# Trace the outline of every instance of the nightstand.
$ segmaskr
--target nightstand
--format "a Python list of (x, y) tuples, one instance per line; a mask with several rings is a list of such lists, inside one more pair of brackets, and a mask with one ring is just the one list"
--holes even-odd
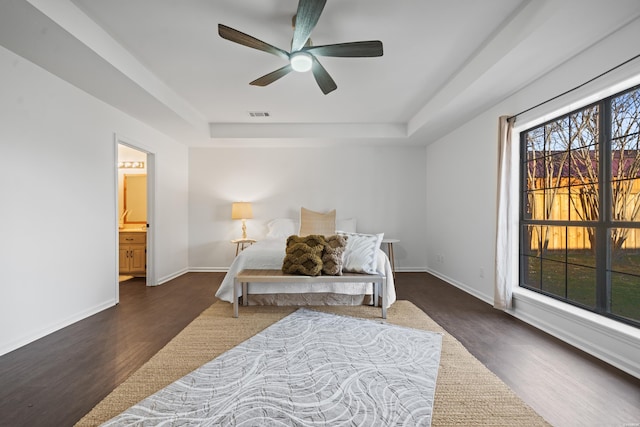
[(236, 244), (236, 256), (243, 250), (244, 250), (246, 246), (250, 246), (256, 242), (256, 240), (255, 239), (251, 239), (245, 238), (246, 239), (241, 238), (237, 239), (231, 240), (231, 243)]
[(395, 279), (395, 261), (394, 257), (393, 244), (395, 243), (399, 243), (400, 241), (399, 239), (385, 238), (381, 242), (387, 244), (387, 251), (390, 261), (393, 274), (393, 275)]

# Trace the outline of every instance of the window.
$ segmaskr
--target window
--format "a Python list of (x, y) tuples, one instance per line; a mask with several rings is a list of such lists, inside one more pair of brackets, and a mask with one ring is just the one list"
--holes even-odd
[(520, 261), (520, 286), (632, 325), (640, 326), (640, 85), (520, 133), (521, 158)]

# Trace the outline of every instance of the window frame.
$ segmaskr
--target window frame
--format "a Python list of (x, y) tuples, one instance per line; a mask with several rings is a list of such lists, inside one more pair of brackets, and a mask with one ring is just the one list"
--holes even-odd
[[(610, 229), (618, 228), (629, 228), (640, 229), (640, 221), (617, 221), (613, 219), (612, 198), (612, 151), (612, 142), (614, 138), (612, 134), (612, 101), (625, 94), (640, 90), (640, 85), (635, 85), (596, 101), (527, 128), (519, 132), (519, 183), (518, 260), (518, 287), (532, 291), (635, 327), (640, 327), (640, 319), (631, 319), (611, 312), (611, 249)], [(528, 150), (526, 136), (530, 132), (556, 122), (567, 120), (571, 123), (571, 116), (594, 107), (598, 107), (598, 134), (593, 143), (598, 145), (598, 220), (552, 219), (541, 219), (527, 218), (528, 191), (527, 187), (528, 171)], [(531, 243), (525, 232), (527, 226), (574, 227), (593, 227), (595, 231), (595, 308), (571, 299), (567, 295), (569, 274), (565, 272), (570, 264), (567, 256), (562, 262), (565, 267), (564, 297), (542, 289), (542, 276), (538, 288), (525, 284), (525, 271), (530, 258), (523, 245)], [(552, 189), (565, 188), (561, 184)], [(545, 259), (540, 255), (540, 263)], [(568, 247), (564, 249), (568, 254)]]

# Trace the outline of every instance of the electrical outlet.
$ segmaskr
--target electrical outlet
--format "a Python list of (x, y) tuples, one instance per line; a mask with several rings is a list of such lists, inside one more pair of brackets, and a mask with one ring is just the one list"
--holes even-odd
[(481, 267), (479, 271), (479, 274), (480, 278), (484, 278), (484, 268)]

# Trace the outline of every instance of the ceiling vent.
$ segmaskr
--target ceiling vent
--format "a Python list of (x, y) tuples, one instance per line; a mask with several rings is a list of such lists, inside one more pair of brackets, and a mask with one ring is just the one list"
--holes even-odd
[(250, 111), (249, 113), (250, 117), (270, 117), (270, 113), (268, 112), (254, 111)]

